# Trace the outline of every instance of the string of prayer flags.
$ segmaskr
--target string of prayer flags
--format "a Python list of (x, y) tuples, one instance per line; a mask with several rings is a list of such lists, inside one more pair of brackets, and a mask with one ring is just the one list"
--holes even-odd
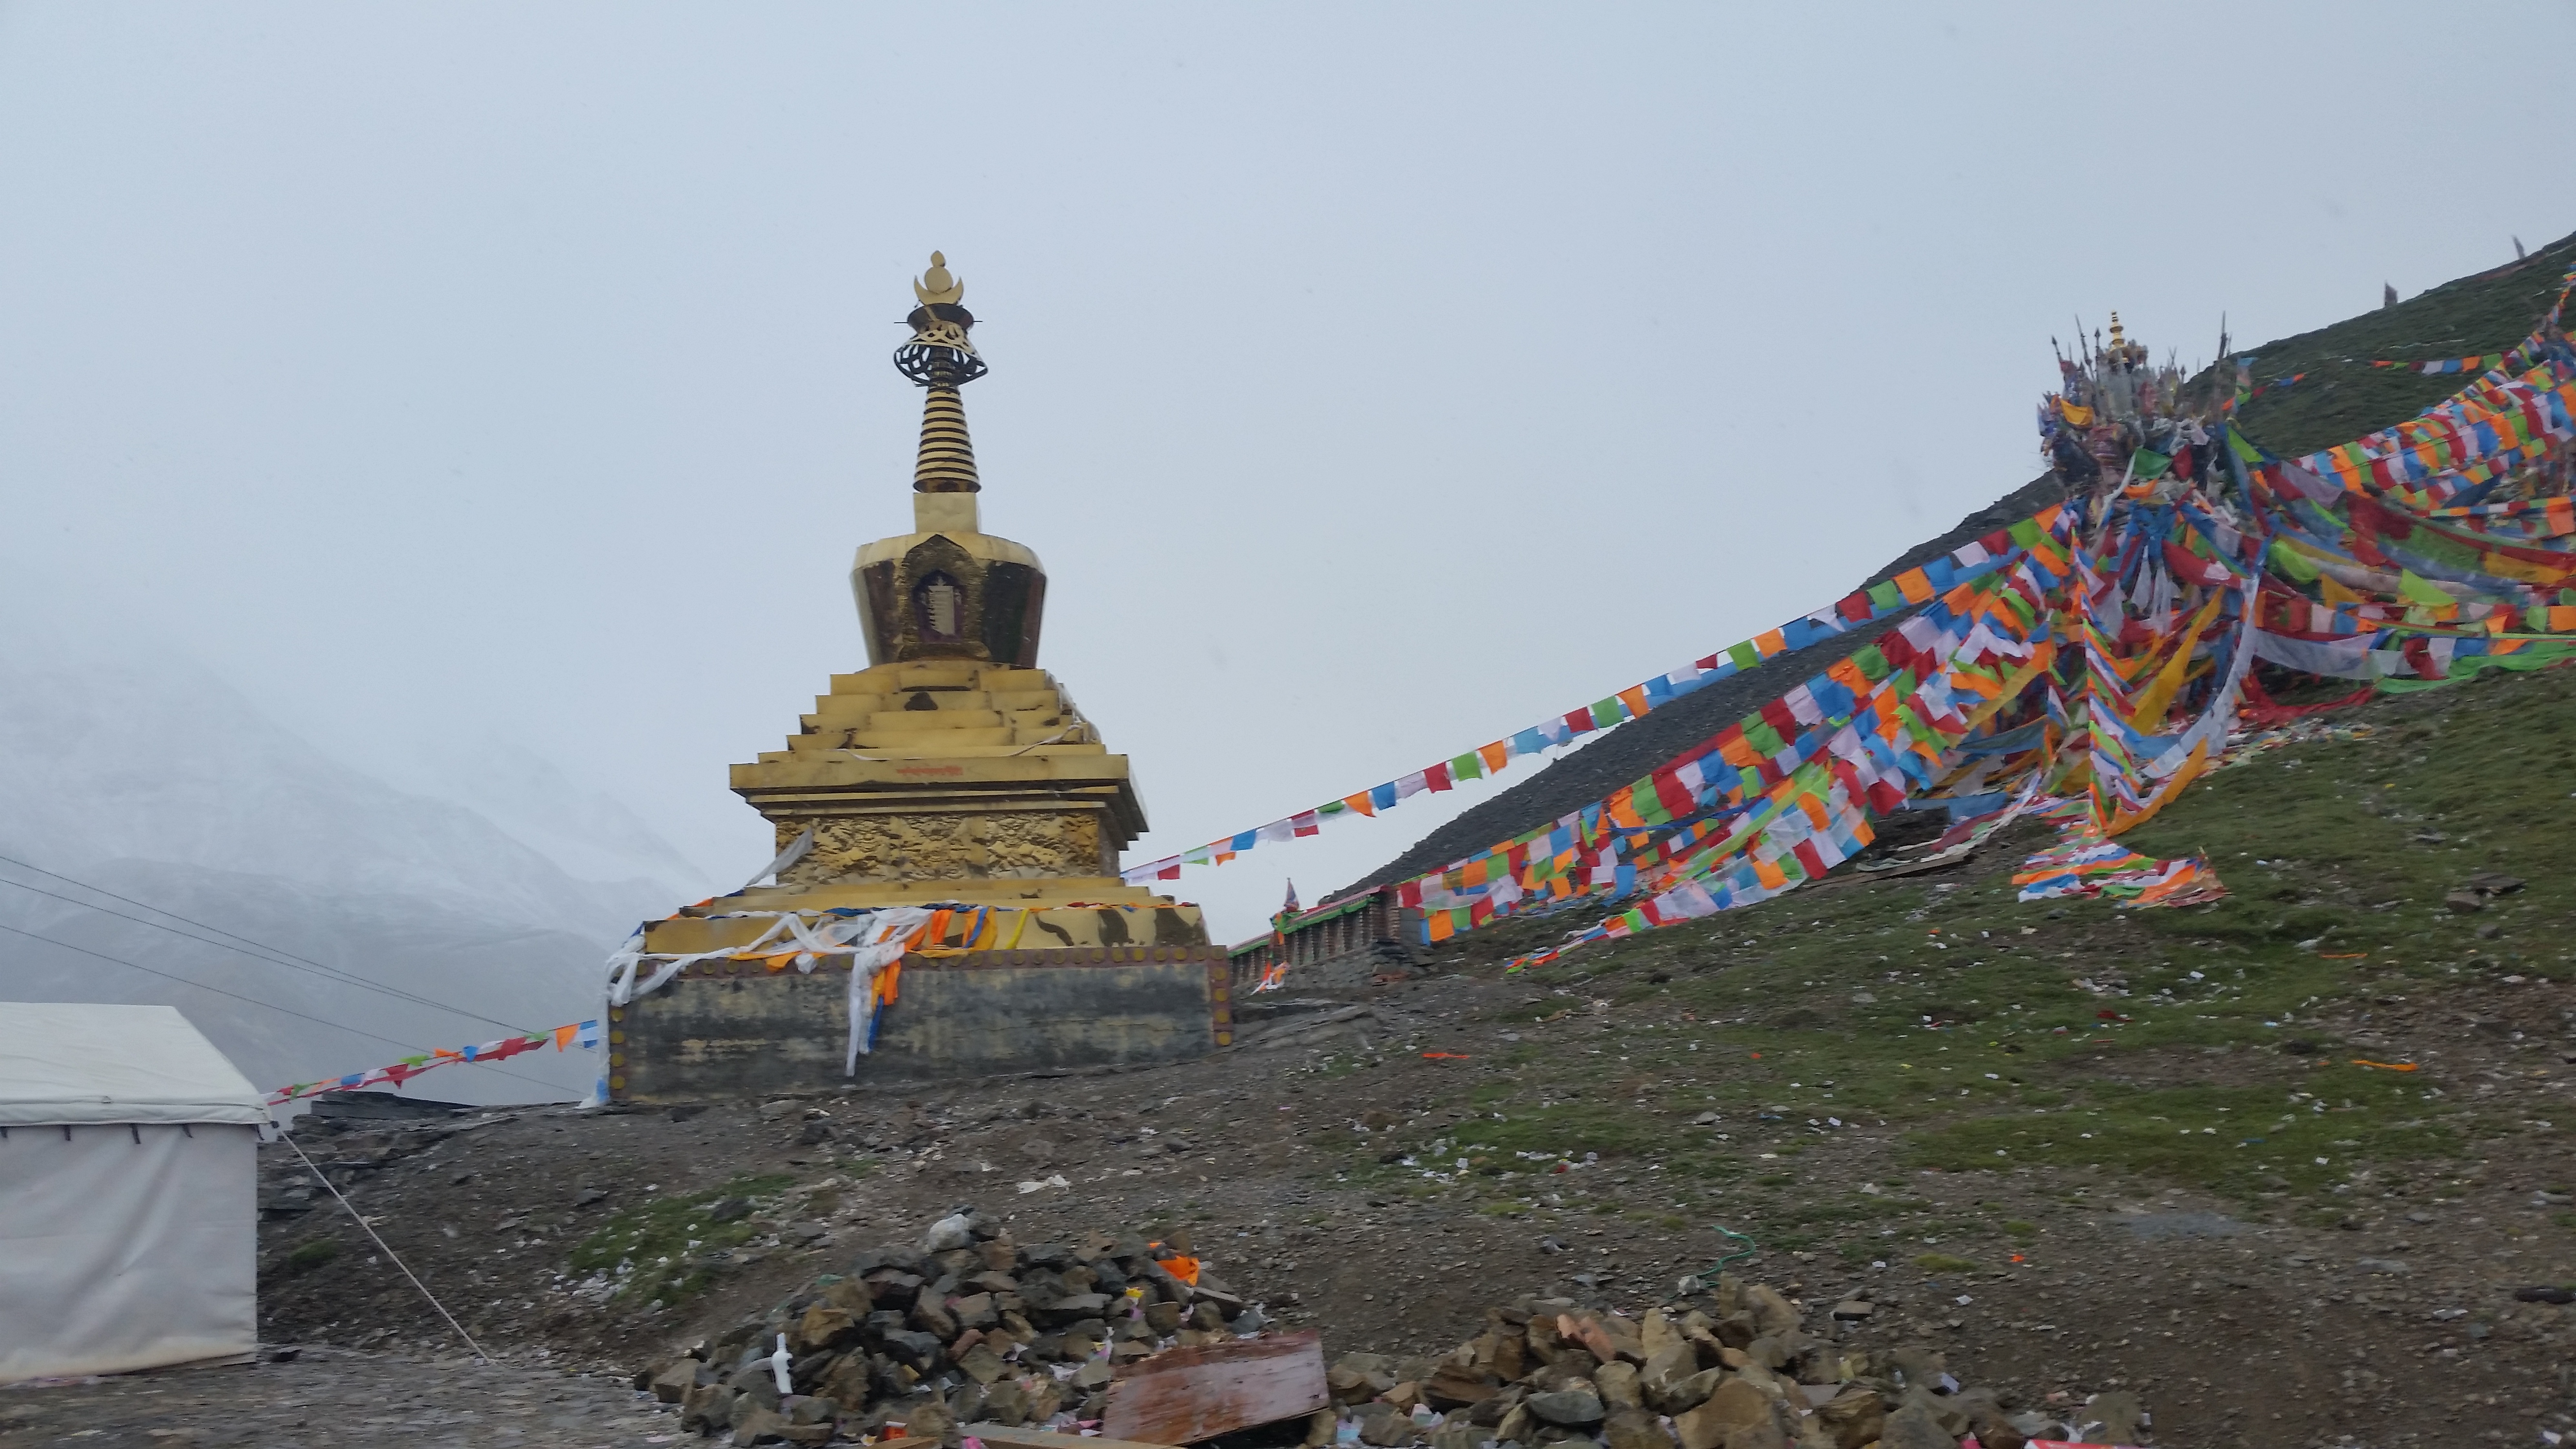
[(587, 1049), (600, 1046), (600, 1021), (586, 1020), (539, 1032), (451, 1049), (438, 1049), (365, 1071), (279, 1089), (266, 1100), (271, 1107), (321, 1092), (356, 1090), (388, 1082), (399, 1088), (413, 1077), (442, 1066), (466, 1063), (493, 1063), (550, 1045), (559, 1052), (574, 1045)]
[(1179, 879), (1183, 867), (1221, 865), (1259, 845), (1316, 835), (1325, 822), (1350, 816), (1373, 817), (1418, 794), (1447, 792), (1460, 782), (1495, 775), (1512, 763), (1570, 743), (1579, 736), (1614, 726), (1781, 655), (1916, 608), (1994, 571), (2056, 528), (2063, 508), (2053, 505), (2038, 514), (1849, 595), (1834, 604), (1598, 700), (1541, 721), (1495, 741), (1296, 814), (1121, 871), (1125, 884)]
[(2369, 365), (2381, 369), (2395, 368), (2428, 375), (2501, 370), (2506, 364), (2506, 354), (2498, 353), (2471, 357), (2412, 362), (2389, 360), (2372, 360)]

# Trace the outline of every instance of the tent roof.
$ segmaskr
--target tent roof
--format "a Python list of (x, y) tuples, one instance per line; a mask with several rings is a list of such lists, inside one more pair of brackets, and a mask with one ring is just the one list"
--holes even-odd
[(167, 1006), (70, 1003), (0, 1003), (0, 1126), (115, 1123), (266, 1123), (268, 1116), (262, 1095), (178, 1010)]

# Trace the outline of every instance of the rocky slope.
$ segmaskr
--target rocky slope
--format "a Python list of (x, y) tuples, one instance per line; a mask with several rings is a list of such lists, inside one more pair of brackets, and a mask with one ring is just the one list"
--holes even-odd
[[(2574, 1431), (2576, 1150), (2565, 1130), (2576, 1073), (2576, 883), (2559, 867), (2575, 784), (2576, 672), (2556, 671), (2390, 701), (2267, 741), (2135, 834), (2140, 850), (2207, 847), (2235, 894), (2188, 912), (2012, 903), (2005, 877), (2042, 834), (2007, 840), (1947, 873), (1813, 886), (1743, 912), (1580, 953), (1542, 975), (1496, 975), (1511, 930), (1435, 953), (1435, 975), (1366, 999), (1279, 1013), (1219, 1058), (1154, 1070), (859, 1091), (648, 1112), (543, 1112), (311, 1135), (307, 1148), (478, 1337), (583, 1363), (650, 1369), (968, 1202), (1024, 1243), (1071, 1242), (1104, 1223), (1189, 1241), (1229, 1286), (1289, 1328), (1320, 1328), (1329, 1350), (1433, 1357), (1487, 1329), (1489, 1309), (1529, 1294), (1637, 1316), (1675, 1298), (1678, 1278), (1751, 1246), (1737, 1273), (1775, 1286), (1819, 1335), (1836, 1304), (1870, 1303), (1834, 1340), (1861, 1354), (1936, 1345), (1952, 1372), (2018, 1414), (2126, 1390), (2153, 1406), (2159, 1443), (2403, 1444)], [(438, 1352), (444, 1326), (280, 1147), (266, 1150), (263, 1311), (272, 1338)]]

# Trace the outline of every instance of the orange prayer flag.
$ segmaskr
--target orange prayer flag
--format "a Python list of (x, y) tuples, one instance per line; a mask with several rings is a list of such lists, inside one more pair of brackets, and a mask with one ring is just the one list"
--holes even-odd
[[(1363, 791), (1343, 798), (1341, 803), (1350, 809), (1365, 816), (1374, 816), (1375, 810), (1374, 802), (1368, 792)], [(1219, 857), (1220, 861), (1227, 857)]]
[(1478, 752), (1489, 775), (1505, 768), (1512, 756), (1508, 741), (1498, 741), (1479, 748)]

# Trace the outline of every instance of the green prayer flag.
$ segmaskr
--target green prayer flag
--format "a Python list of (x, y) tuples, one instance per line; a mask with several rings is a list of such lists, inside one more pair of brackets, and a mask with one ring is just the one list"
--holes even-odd
[(2140, 447), (2133, 455), (2130, 466), (2131, 477), (2138, 481), (2152, 480), (2164, 474), (2170, 468), (2172, 460), (2170, 456)]
[(1453, 758), (1448, 762), (1452, 780), (1463, 780), (1481, 778), (1484, 773), (1481, 756), (1474, 751)]
[(2313, 582), (2320, 574), (2315, 564), (2303, 554), (2291, 547), (2286, 539), (2275, 538), (2268, 549), (2271, 561), (2283, 571), (2303, 582)]
[(2413, 603), (2435, 606), (2454, 604), (2458, 601), (2409, 569), (2401, 569), (2400, 592), (2402, 597)]
[(1755, 668), (1760, 662), (1760, 656), (1750, 641), (1734, 644), (1726, 651), (1729, 658), (1739, 670)]

